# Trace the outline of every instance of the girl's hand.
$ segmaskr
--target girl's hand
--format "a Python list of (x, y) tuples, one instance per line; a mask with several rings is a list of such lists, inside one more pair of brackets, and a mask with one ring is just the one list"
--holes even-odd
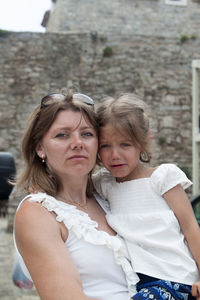
[(192, 296), (196, 297), (196, 299), (200, 300), (200, 281), (195, 283), (192, 285)]

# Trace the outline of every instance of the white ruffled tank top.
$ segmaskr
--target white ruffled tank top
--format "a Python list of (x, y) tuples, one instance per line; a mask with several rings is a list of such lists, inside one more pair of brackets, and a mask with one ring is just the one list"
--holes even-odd
[[(79, 210), (75, 206), (56, 200), (55, 198), (44, 193), (39, 193), (26, 196), (19, 205), (27, 198), (32, 202), (38, 202), (49, 211), (55, 212), (57, 222), (63, 222), (68, 230), (68, 237), (65, 243), (67, 248), (71, 255), (80, 275), (84, 292), (88, 297), (92, 297), (101, 300), (108, 300), (112, 299), (119, 300), (127, 300), (136, 292), (135, 285), (138, 280), (137, 276), (134, 272), (127, 258), (127, 251), (123, 240), (118, 236), (112, 236), (105, 232), (97, 230), (98, 223), (94, 221), (84, 212)], [(14, 243), (20, 264), (27, 278), (32, 279), (17, 248), (14, 235)], [(106, 212), (106, 208), (102, 199), (100, 199), (98, 195), (95, 195), (96, 200)]]

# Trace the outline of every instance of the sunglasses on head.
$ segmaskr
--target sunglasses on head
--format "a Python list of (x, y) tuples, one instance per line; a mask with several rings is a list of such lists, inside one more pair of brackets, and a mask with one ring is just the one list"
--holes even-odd
[[(49, 105), (55, 103), (61, 102), (65, 100), (67, 96), (61, 93), (51, 93), (41, 99), (41, 103), (40, 108), (41, 109), (48, 106)], [(82, 101), (84, 103), (88, 105), (94, 105), (94, 103), (93, 99), (88, 96), (84, 94), (78, 93), (74, 94), (73, 95), (73, 99), (76, 100)]]

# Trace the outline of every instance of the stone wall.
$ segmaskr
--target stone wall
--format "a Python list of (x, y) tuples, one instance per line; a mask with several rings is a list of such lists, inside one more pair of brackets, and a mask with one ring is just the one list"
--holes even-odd
[(104, 35), (97, 35), (86, 33), (68, 34), (13, 33), (0, 35), (0, 151), (10, 151), (14, 155), (18, 168), (23, 164), (20, 152), (20, 145), (21, 135), (25, 126), (25, 120), (30, 112), (45, 94), (57, 91), (69, 84), (77, 86), (81, 92), (86, 93), (94, 98), (97, 103), (104, 95), (115, 95), (121, 92), (135, 92), (144, 98), (150, 108), (151, 123), (152, 131), (153, 156), (152, 165), (164, 162), (175, 162), (180, 166), (186, 168), (191, 172), (192, 138), (191, 132), (192, 128), (192, 99), (191, 95), (192, 81), (192, 71), (191, 67), (192, 59), (200, 59), (200, 44), (198, 39), (181, 42), (179, 38), (149, 37), (142, 35), (124, 35), (111, 40)]
[(181, 37), (182, 35), (193, 36), (199, 36), (200, 20), (200, 0), (187, 0), (187, 6), (179, 6), (167, 5), (164, 0), (114, 0), (110, 1), (106, 0), (57, 0), (52, 9), (49, 20), (46, 26), (48, 32), (66, 32), (75, 31), (82, 32), (95, 31), (109, 34), (111, 38), (119, 34), (137, 34), (150, 36)]

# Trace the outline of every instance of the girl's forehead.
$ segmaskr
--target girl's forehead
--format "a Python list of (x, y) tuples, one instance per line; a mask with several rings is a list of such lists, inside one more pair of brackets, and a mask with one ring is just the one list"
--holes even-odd
[(104, 137), (109, 136), (116, 138), (130, 139), (131, 138), (129, 134), (122, 126), (117, 126), (116, 124), (116, 126), (112, 124), (107, 124), (107, 125), (100, 127), (100, 137)]

